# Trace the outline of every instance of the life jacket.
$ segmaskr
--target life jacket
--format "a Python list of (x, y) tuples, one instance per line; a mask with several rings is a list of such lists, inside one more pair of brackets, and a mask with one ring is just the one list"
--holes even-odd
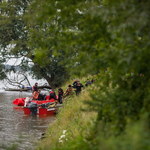
[(34, 100), (38, 99), (39, 93), (40, 92), (35, 91), (33, 94), (33, 99), (36, 99)]
[(50, 95), (47, 95), (46, 98), (46, 100), (50, 100)]

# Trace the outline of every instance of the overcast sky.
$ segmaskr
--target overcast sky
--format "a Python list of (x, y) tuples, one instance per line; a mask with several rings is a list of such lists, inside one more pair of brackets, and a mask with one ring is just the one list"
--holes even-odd
[[(43, 85), (43, 84), (47, 83), (47, 81), (43, 79), (44, 80), (38, 80), (34, 79), (29, 75), (28, 74), (28, 78), (31, 84), (32, 87), (35, 83), (36, 82), (40, 83), (39, 84), (39, 85)], [(10, 65), (14, 65), (15, 66), (20, 64), (22, 58), (17, 58), (19, 59), (13, 58), (10, 59), (6, 61), (8, 62), (6, 64)], [(7, 87), (4, 85), (6, 85), (11, 88), (12, 86), (8, 84), (5, 83), (7, 82), (0, 81), (0, 88), (2, 88)], [(28, 85), (25, 81), (24, 84), (25, 86), (29, 86)]]

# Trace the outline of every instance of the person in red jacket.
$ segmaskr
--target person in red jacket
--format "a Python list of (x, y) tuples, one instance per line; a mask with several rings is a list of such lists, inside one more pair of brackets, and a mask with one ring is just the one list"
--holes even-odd
[(51, 89), (48, 96), (46, 96), (46, 100), (54, 99), (57, 100), (57, 97), (54, 91), (52, 90)]
[(32, 93), (33, 99), (34, 100), (38, 100), (38, 99), (40, 92), (41, 91), (35, 91)]

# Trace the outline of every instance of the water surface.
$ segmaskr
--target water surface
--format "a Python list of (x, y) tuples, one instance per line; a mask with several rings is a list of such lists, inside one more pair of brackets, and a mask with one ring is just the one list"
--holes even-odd
[(17, 147), (17, 150), (31, 150), (35, 148), (36, 144), (40, 138), (43, 132), (45, 132), (45, 131), (49, 125), (51, 123), (55, 120), (55, 116), (41, 117), (39, 117), (25, 116), (21, 107), (16, 107), (13, 105), (12, 104), (13, 99), (20, 97), (32, 96), (31, 95), (31, 93), (19, 92), (10, 92), (0, 91), (0, 150), (5, 150), (9, 147), (11, 147), (14, 145), (18, 146)]

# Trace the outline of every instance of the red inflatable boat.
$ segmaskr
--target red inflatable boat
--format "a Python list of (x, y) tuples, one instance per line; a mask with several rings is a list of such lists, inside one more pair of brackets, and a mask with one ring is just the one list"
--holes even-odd
[[(38, 107), (37, 111), (37, 115), (41, 116), (46, 115), (54, 115), (56, 112), (56, 108), (47, 108), (49, 109), (45, 108), (42, 108)], [(32, 113), (30, 109), (26, 107), (24, 107), (23, 110), (25, 115), (31, 115)]]
[[(37, 104), (38, 108), (37, 106), (37, 115), (51, 115), (56, 113), (56, 109), (55, 105), (56, 107), (55, 99), (51, 99), (49, 100), (33, 100), (30, 102)], [(15, 105), (20, 106), (24, 106), (25, 102), (25, 99), (27, 98), (18, 98), (12, 101), (14, 102), (11, 102)], [(23, 107), (23, 110), (25, 115), (29, 115), (32, 114), (31, 109), (27, 107)], [(49, 107), (45, 108), (41, 107), (43, 105), (47, 105), (45, 104), (50, 104)]]
[(25, 98), (18, 98), (14, 100), (13, 99), (13, 104), (19, 106), (24, 106), (25, 101), (24, 103)]
[[(13, 99), (13, 104), (19, 106), (24, 106), (25, 102), (25, 99), (27, 98), (18, 98), (14, 100)], [(51, 102), (55, 102), (55, 100), (53, 99), (49, 99), (51, 100), (33, 100), (31, 101), (39, 105), (42, 104), (48, 103)]]

